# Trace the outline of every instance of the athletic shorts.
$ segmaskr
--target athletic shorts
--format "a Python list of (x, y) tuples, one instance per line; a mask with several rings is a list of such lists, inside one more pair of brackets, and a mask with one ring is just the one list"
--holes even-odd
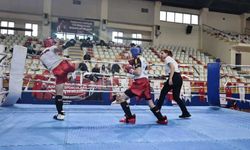
[(130, 87), (130, 88), (125, 91), (125, 94), (129, 97), (131, 98), (137, 96), (140, 98), (145, 98), (146, 100), (150, 100), (151, 98), (150, 84), (148, 79), (146, 78), (142, 78), (138, 79), (135, 79), (135, 80)]
[(68, 81), (68, 76), (67, 78), (68, 73), (76, 71), (75, 70), (75, 69), (74, 65), (67, 61), (68, 60), (63, 60), (59, 65), (52, 70), (53, 75), (56, 77), (56, 84), (60, 84), (64, 83)]

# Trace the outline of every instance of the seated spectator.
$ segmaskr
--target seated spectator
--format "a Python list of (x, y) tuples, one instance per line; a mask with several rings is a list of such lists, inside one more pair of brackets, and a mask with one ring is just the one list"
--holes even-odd
[(111, 73), (111, 64), (108, 64), (107, 69), (108, 73)]
[(83, 62), (79, 64), (78, 69), (85, 72), (87, 71), (88, 73), (88, 68), (85, 62), (83, 60)]
[(89, 37), (86, 39), (81, 39), (80, 41), (82, 42), (80, 46), (80, 49), (83, 50), (83, 47), (89, 48), (93, 48), (93, 44)]
[(80, 49), (83, 50), (83, 47), (87, 47), (87, 43), (86, 39), (81, 39), (80, 41), (82, 42), (80, 46)]
[(92, 72), (99, 73), (100, 73), (100, 68), (98, 67), (98, 63), (97, 65), (96, 63), (94, 68), (92, 68)]
[(101, 68), (100, 73), (107, 74), (108, 72), (104, 64), (103, 64)]
[(32, 45), (31, 44), (30, 42), (28, 46), (27, 44), (27, 53), (32, 55), (36, 54), (36, 51), (34, 50)]
[(96, 45), (101, 46), (108, 46), (107, 42), (106, 44), (104, 40), (100, 40), (100, 42)]
[(87, 51), (86, 53), (83, 58), (83, 59), (87, 61), (91, 60), (91, 57)]
[[(120, 69), (121, 69), (119, 65), (118, 64), (113, 64), (112, 67), (111, 71), (112, 69), (112, 74), (116, 73), (114, 72), (120, 73)], [(117, 59), (116, 62), (118, 62)]]
[(90, 37), (89, 36), (86, 40), (87, 44), (87, 48), (93, 48), (93, 44), (91, 40), (90, 41)]
[(130, 47), (135, 47), (136, 45), (134, 43), (130, 43)]

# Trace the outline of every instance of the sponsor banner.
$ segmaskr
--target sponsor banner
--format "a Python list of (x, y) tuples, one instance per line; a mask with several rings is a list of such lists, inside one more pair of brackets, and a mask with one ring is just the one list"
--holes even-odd
[(87, 21), (75, 20), (60, 18), (58, 19), (57, 28), (57, 32), (65, 32), (69, 33), (86, 34), (93, 33), (94, 23), (93, 21)]

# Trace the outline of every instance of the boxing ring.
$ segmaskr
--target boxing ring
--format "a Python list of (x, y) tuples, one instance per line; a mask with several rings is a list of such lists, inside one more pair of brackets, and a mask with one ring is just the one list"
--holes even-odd
[[(248, 87), (246, 82), (244, 90), (239, 86), (226, 81), (223, 88), (220, 84), (220, 80), (224, 77), (220, 74), (220, 70), (223, 65), (218, 63), (212, 63), (207, 66), (208, 70), (208, 83), (189, 88), (197, 89), (198, 93), (192, 93), (191, 97), (196, 97), (198, 101), (203, 101), (205, 106), (188, 106), (188, 110), (193, 116), (189, 119), (179, 119), (178, 116), (181, 113), (178, 107), (171, 102), (170, 107), (168, 101), (162, 109), (162, 113), (168, 116), (169, 125), (159, 125), (155, 123), (155, 119), (148, 108), (148, 106), (140, 105), (131, 106), (131, 111), (137, 115), (137, 121), (134, 125), (122, 124), (118, 121), (123, 114), (122, 110), (119, 105), (111, 105), (108, 103), (105, 105), (65, 105), (66, 116), (65, 121), (56, 121), (51, 118), (55, 111), (55, 106), (51, 105), (15, 104), (22, 97), (21, 92), (28, 93), (35, 92), (24, 87), (17, 90), (13, 89), (16, 93), (11, 92), (11, 87), (6, 91), (2, 91), (2, 93), (8, 93), (6, 100), (2, 103), (10, 102), (15, 103), (10, 107), (0, 107), (0, 150), (39, 150), (62, 149), (73, 150), (77, 149), (81, 150), (98, 149), (143, 149), (147, 150), (152, 149), (205, 149), (209, 150), (214, 149), (235, 149), (248, 150), (250, 146), (250, 115), (249, 113), (222, 108), (223, 102), (222, 98), (232, 100), (233, 102), (242, 103), (249, 105), (249, 98), (247, 97)], [(112, 89), (112, 92), (120, 92), (124, 87), (119, 87), (117, 91)], [(239, 95), (234, 96), (235, 88), (240, 91)], [(53, 89), (43, 91), (39, 90), (36, 92), (53, 92)], [(23, 75), (20, 72), (15, 72), (15, 75)], [(109, 92), (102, 89), (98, 92)], [(158, 94), (157, 89), (152, 94)], [(224, 90), (224, 95), (221, 95), (221, 90)], [(187, 91), (184, 95), (189, 96)], [(54, 81), (45, 80), (50, 83)], [(14, 95), (14, 99), (9, 96)], [(244, 92), (246, 96), (242, 96)]]
[(156, 149), (169, 150), (198, 149), (207, 150), (216, 149), (220, 150), (222, 149), (233, 150), (237, 149), (244, 150), (248, 150), (250, 145), (250, 117), (249, 113), (240, 112), (223, 108), (202, 106), (188, 107), (192, 115), (192, 119), (179, 119), (180, 110), (175, 106), (164, 106), (162, 110), (163, 114), (167, 114), (169, 122), (168, 125), (156, 125), (154, 117), (146, 106), (132, 106), (131, 109), (137, 116), (137, 123), (133, 125), (122, 124), (118, 122), (123, 113), (119, 106), (107, 106), (65, 105), (66, 117), (64, 122), (54, 121), (50, 116), (56, 111), (53, 105), (35, 105), (19, 104), (14, 107), (0, 107), (0, 118), (1, 122), (0, 129), (0, 150), (44, 150), (42, 149), (50, 150), (59, 149), (76, 150), (119, 149), (123, 150), (132, 149), (142, 149), (147, 150)]

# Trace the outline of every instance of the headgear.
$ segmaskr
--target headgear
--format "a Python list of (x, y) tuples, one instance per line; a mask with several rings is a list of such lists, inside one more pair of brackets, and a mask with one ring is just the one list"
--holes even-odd
[(141, 50), (137, 47), (132, 47), (130, 50), (133, 57), (134, 58), (135, 58), (139, 55), (141, 54)]
[(45, 48), (53, 46), (55, 43), (54, 39), (53, 39), (49, 37), (50, 38), (45, 39), (44, 42), (44, 46)]

